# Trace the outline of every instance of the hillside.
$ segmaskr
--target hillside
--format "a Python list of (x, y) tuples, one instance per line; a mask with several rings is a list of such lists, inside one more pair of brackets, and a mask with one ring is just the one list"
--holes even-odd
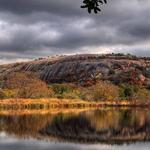
[(97, 81), (98, 80), (108, 80), (116, 84), (127, 82), (131, 83), (140, 84), (148, 86), (150, 85), (150, 58), (145, 58), (133, 56), (132, 55), (114, 54), (101, 55), (93, 54), (85, 54), (83, 55), (61, 56), (42, 58), (33, 61), (27, 62), (10, 64), (6, 65), (0, 65), (0, 76), (6, 76), (14, 72), (27, 71), (35, 72), (39, 74), (40, 78), (48, 83), (54, 83), (71, 82), (83, 84), (86, 83), (93, 83)]

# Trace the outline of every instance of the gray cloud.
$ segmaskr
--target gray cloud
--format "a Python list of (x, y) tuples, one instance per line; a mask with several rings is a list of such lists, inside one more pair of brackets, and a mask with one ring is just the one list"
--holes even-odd
[(90, 15), (84, 10), (80, 9), (80, 6), (83, 0), (63, 0), (59, 1), (53, 0), (9, 0), (0, 0), (0, 56), (7, 58), (24, 58), (48, 55), (61, 54), (82, 53), (91, 52), (89, 53), (99, 52), (103, 49), (110, 49), (111, 53), (113, 48), (115, 52), (120, 51), (134, 53), (134, 54), (141, 55), (149, 54), (150, 42), (150, 0), (126, 0), (108, 0), (108, 4), (102, 8), (103, 12), (97, 15), (92, 14)]
[(13, 12), (14, 13), (18, 15), (18, 14), (22, 15), (26, 14), (30, 14), (36, 12), (46, 12), (61, 15), (59, 14), (68, 16), (69, 15), (73, 15), (73, 16), (83, 11), (81, 11), (79, 6), (82, 2), (82, 0), (75, 0), (77, 1), (71, 0), (63, 0), (59, 1), (53, 0), (25, 0), (27, 1), (21, 0), (1, 0), (0, 3), (0, 9), (3, 11)]

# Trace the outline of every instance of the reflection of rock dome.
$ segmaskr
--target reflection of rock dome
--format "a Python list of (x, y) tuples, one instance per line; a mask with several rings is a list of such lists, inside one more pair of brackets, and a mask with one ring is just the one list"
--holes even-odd
[(38, 139), (47, 139), (51, 140), (53, 139), (57, 140), (66, 141), (91, 143), (100, 142), (104, 142), (109, 143), (115, 142), (115, 143), (119, 142), (146, 141), (144, 140), (150, 141), (150, 118), (149, 114), (150, 110), (141, 109), (131, 110), (101, 110), (82, 112), (78, 114), (72, 113), (65, 113), (41, 115), (31, 115), (9, 116), (0, 116), (0, 130), (9, 134), (12, 134), (16, 136), (25, 138), (30, 137)]
[(59, 118), (55, 118), (55, 120), (51, 122), (53, 123), (48, 125), (42, 130), (41, 129), (41, 134), (43, 134), (49, 136), (54, 136), (64, 140), (86, 142), (116, 142), (123, 141), (121, 142), (130, 141), (135, 141), (150, 140), (150, 119), (148, 116), (148, 114), (143, 111), (136, 111), (136, 112), (131, 110), (121, 111), (114, 111), (108, 110), (110, 111), (93, 111), (83, 114), (69, 118), (63, 119), (63, 117), (58, 119)]

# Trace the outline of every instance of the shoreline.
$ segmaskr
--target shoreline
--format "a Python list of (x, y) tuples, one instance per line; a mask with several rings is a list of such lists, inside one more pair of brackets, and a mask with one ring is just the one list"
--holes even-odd
[(74, 108), (92, 108), (109, 107), (150, 107), (150, 101), (146, 101), (142, 102), (137, 100), (132, 101), (126, 100), (116, 101), (118, 100), (104, 101), (98, 101), (100, 102), (93, 101), (89, 101), (77, 99), (64, 99), (50, 98), (32, 99), (22, 99), (18, 98), (20, 99), (6, 99), (0, 100), (0, 109), (3, 108), (7, 107), (8, 109), (11, 108), (15, 107), (18, 108), (26, 108), (33, 109), (37, 107), (38, 108)]

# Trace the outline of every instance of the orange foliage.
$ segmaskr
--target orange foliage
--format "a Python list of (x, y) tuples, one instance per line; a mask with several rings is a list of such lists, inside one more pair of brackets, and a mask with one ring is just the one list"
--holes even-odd
[(17, 97), (24, 98), (38, 98), (51, 96), (53, 93), (53, 91), (48, 88), (45, 82), (44, 82), (37, 78), (37, 77), (34, 73), (28, 72), (24, 72), (18, 73), (14, 73), (6, 77), (5, 82), (4, 88), (12, 90), (16, 92)]

